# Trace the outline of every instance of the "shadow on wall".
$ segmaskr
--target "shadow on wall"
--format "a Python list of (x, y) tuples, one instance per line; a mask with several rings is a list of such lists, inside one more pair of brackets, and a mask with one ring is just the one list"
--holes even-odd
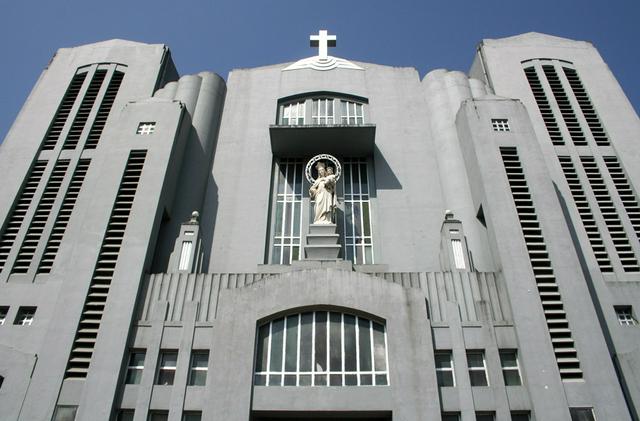
[[(390, 166), (377, 146), (375, 146), (374, 153), (375, 177), (375, 183), (376, 189), (385, 190), (391, 190), (402, 189), (402, 186)], [(371, 193), (374, 198), (376, 196), (375, 191)]]
[[(635, 420), (638, 420), (638, 413), (629, 394), (630, 394), (629, 388), (627, 382), (619, 365), (619, 362), (616, 357), (617, 353), (611, 335), (607, 326), (601, 303), (599, 301), (593, 279), (590, 274), (589, 269), (576, 232), (575, 226), (572, 220), (565, 200), (554, 181), (553, 185), (561, 207), (565, 221), (570, 233), (571, 239), (573, 243), (592, 302), (609, 352), (612, 357), (613, 363), (618, 380), (622, 388), (625, 400), (630, 413), (633, 414)], [(631, 381), (636, 381), (632, 378)]]

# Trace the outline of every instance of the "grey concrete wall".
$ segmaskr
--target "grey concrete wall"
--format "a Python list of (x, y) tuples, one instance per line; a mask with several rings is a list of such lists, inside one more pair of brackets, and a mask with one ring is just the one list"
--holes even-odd
[[(483, 204), (493, 247), (501, 257), (502, 269), (510, 301), (514, 310), (513, 317), (522, 351), (523, 366), (528, 373), (536, 417), (543, 419), (567, 419), (566, 406), (594, 406), (597, 416), (607, 419), (629, 419), (611, 360), (602, 357), (607, 354), (605, 337), (597, 327), (598, 323), (584, 276), (577, 270), (579, 262), (551, 180), (524, 106), (517, 101), (498, 99), (467, 100), (458, 115), (458, 125), (466, 162), (477, 174), (476, 183), (484, 185), (477, 199)], [(499, 146), (515, 146), (518, 152), (555, 274), (584, 375), (584, 382), (560, 382), (553, 367), (555, 363), (529, 258), (499, 152)], [(491, 118), (509, 118), (510, 132), (494, 132), (491, 126)]]
[[(634, 309), (640, 307), (640, 292), (636, 285), (639, 280), (638, 273), (624, 272), (617, 261), (616, 250), (610, 239), (603, 219), (578, 162), (578, 156), (586, 155), (595, 157), (628, 236), (630, 245), (638, 258), (640, 242), (636, 236), (602, 160), (602, 155), (617, 155), (638, 198), (640, 178), (640, 170), (637, 164), (640, 152), (637, 146), (637, 139), (640, 134), (640, 123), (634, 110), (609, 68), (592, 44), (541, 34), (531, 33), (504, 39), (483, 41), (471, 71), (474, 77), (480, 77), (483, 63), (493, 88), (497, 94), (521, 99), (528, 111), (551, 178), (555, 184), (565, 207), (564, 211), (572, 237), (580, 254), (581, 263), (594, 304), (614, 361), (620, 361), (621, 381), (629, 387), (628, 396), (636, 410), (635, 418), (640, 407), (640, 395), (637, 384), (637, 371), (633, 367), (640, 365), (640, 348), (635, 329), (627, 329), (619, 324), (614, 309), (614, 305), (632, 305)], [(536, 58), (546, 58), (564, 60), (572, 63), (609, 138), (612, 146), (595, 146), (588, 127), (561, 74), (561, 81), (567, 92), (580, 124), (589, 142), (589, 146), (575, 147), (561, 121), (558, 107), (552, 99), (551, 104), (565, 139), (566, 146), (552, 146), (540, 113), (523, 72), (523, 61)], [(580, 178), (615, 269), (615, 273), (601, 273), (590, 246), (588, 238), (557, 159), (558, 155), (571, 156)], [(549, 92), (547, 83), (542, 76), (543, 87)]]
[[(271, 152), (268, 126), (276, 123), (278, 99), (297, 94), (325, 91), (368, 97), (368, 122), (376, 125), (376, 148), (370, 156), (374, 163), (375, 191), (372, 197), (375, 263), (389, 264), (389, 270), (426, 271), (438, 270), (439, 230), (445, 209), (431, 135), (425, 116), (427, 112), (417, 73), (414, 69), (390, 67), (359, 63), (365, 70), (337, 69), (325, 72), (310, 70), (282, 71), (286, 64), (247, 70), (235, 70), (229, 75), (228, 90), (212, 174), (206, 195), (202, 226), (205, 248), (211, 248), (208, 269), (212, 272), (241, 272), (254, 271), (257, 264), (263, 263), (267, 239), (268, 217), (273, 156)], [(245, 241), (256, 237), (259, 241)]]

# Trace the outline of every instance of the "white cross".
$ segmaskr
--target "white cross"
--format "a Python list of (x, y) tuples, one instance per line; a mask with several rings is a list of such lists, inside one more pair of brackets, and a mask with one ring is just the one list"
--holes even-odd
[(328, 47), (336, 47), (336, 39), (337, 39), (335, 35), (328, 35), (327, 30), (320, 30), (318, 35), (310, 35), (310, 47), (319, 47), (318, 56), (320, 60), (328, 60)]

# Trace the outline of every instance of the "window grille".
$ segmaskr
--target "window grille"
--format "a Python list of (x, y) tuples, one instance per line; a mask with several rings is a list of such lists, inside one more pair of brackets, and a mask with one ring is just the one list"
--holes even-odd
[(443, 387), (455, 387), (455, 376), (453, 364), (452, 351), (436, 351), (434, 354), (436, 375), (438, 384), (438, 386)]
[(53, 150), (56, 145), (69, 116), (74, 104), (75, 103), (87, 75), (87, 71), (74, 75), (56, 113), (45, 137), (42, 147), (43, 150)]
[(124, 73), (120, 71), (115, 71), (112, 76), (97, 113), (85, 144), (85, 149), (95, 149), (98, 143), (116, 97), (124, 77)]
[(180, 257), (179, 266), (178, 270), (189, 270), (189, 264), (191, 259), (191, 255), (193, 246), (193, 241), (183, 241), (182, 244)]
[(636, 272), (640, 271), (640, 267), (621, 221), (620, 217), (596, 162), (595, 158), (591, 156), (579, 156), (581, 161), (598, 206), (615, 247), (618, 256), (625, 272)]
[(14, 325), (31, 326), (34, 320), (35, 315), (37, 307), (19, 307), (14, 323)]
[(276, 201), (273, 216), (273, 241), (271, 262), (275, 264), (289, 264), (295, 260), (299, 260), (301, 256), (301, 235), (302, 231), (301, 224), (303, 190), (304, 182), (304, 171), (302, 159), (282, 159), (277, 163), (276, 178)]
[(314, 125), (334, 125), (334, 99), (330, 98), (324, 98), (322, 99), (314, 99), (312, 103), (312, 121)]
[(343, 171), (344, 195), (344, 230), (345, 258), (352, 261), (356, 264), (374, 264), (372, 233), (372, 222), (370, 200), (370, 178), (368, 174), (366, 159), (345, 159)]
[(563, 70), (580, 108), (587, 122), (589, 128), (595, 141), (598, 146), (609, 146), (610, 144), (609, 139), (592, 103), (580, 79), (576, 70), (568, 67), (563, 67)]
[(146, 156), (146, 150), (132, 150), (129, 156), (107, 227), (87, 296), (64, 378), (85, 378), (88, 371), (109, 291), (125, 232)]
[(78, 163), (69, 185), (56, 219), (44, 251), (37, 273), (42, 274), (50, 273), (52, 267), (67, 226), (74, 208), (76, 201), (82, 187), (83, 182), (91, 161), (90, 159), (81, 159)]
[(563, 119), (566, 125), (570, 135), (573, 141), (574, 145), (579, 146), (587, 145), (587, 141), (579, 122), (554, 66), (555, 65), (550, 64), (548, 65), (543, 65), (542, 68), (546, 76), (559, 108)]
[(385, 328), (383, 324), (357, 316), (344, 313), (321, 311), (315, 311), (281, 317), (258, 327), (256, 361), (255, 384), (262, 386), (385, 386), (389, 384), (388, 379), (387, 341)]
[(341, 123), (344, 125), (359, 125), (364, 124), (364, 119), (363, 104), (351, 101), (342, 100), (340, 101), (341, 107)]
[(464, 253), (461, 240), (457, 239), (451, 239), (452, 248), (453, 252), (454, 262), (456, 269), (465, 269), (466, 267), (464, 256)]
[(70, 160), (59, 160), (55, 164), (35, 211), (26, 233), (25, 238), (18, 253), (12, 269), (12, 273), (27, 273), (31, 265), (37, 248), (39, 244), (45, 228), (50, 216), (69, 165)]
[(604, 161), (617, 192), (622, 202), (624, 208), (638, 238), (640, 241), (640, 206), (638, 197), (628, 179), (627, 175), (617, 157), (618, 156), (603, 156)]
[(281, 122), (282, 125), (305, 125), (305, 113), (306, 109), (304, 100), (303, 102), (299, 102), (287, 104), (282, 107)]
[(48, 161), (37, 161), (32, 168), (29, 174), (16, 203), (9, 216), (0, 239), (0, 271), (3, 269), (16, 238), (24, 220), (26, 214), (30, 206), (35, 193), (40, 182)]
[(562, 381), (582, 379), (582, 372), (569, 325), (541, 228), (516, 147), (501, 147), (500, 150), (509, 185), (517, 212), (537, 287), (560, 374)]
[(95, 72), (74, 119), (66, 139), (63, 146), (63, 149), (75, 149), (81, 136), (97, 97), (101, 86), (105, 78), (107, 71), (103, 69), (100, 69), (95, 71)]
[(141, 135), (149, 135), (154, 133), (156, 123), (154, 122), (140, 122), (138, 126), (136, 133), (136, 134)]
[(493, 130), (496, 131), (501, 132), (510, 131), (510, 128), (508, 119), (492, 119), (491, 121)]
[(553, 145), (563, 145), (564, 141), (557, 122), (537, 73), (535, 67), (531, 66), (532, 67), (525, 68), (524, 71), (543, 120), (546, 128)]
[(635, 325), (639, 322), (634, 318), (632, 310), (632, 306), (615, 306), (614, 309), (615, 309), (619, 324), (625, 326)]
[(601, 271), (609, 273), (614, 271), (607, 251), (601, 236), (599, 228), (596, 222), (587, 198), (584, 191), (580, 180), (570, 156), (558, 156), (559, 160), (575, 204), (586, 232), (595, 257)]

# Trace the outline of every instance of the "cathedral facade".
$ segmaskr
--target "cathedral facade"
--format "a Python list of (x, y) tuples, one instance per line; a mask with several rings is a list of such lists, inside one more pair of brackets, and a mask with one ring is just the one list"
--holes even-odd
[(637, 421), (640, 402), (640, 331), (635, 313), (640, 307), (640, 125), (636, 113), (596, 49), (589, 43), (534, 33), (480, 42), (469, 73), (436, 69), (421, 77), (415, 69), (357, 62), (328, 55), (337, 38), (322, 31), (310, 38), (319, 54), (296, 62), (233, 70), (226, 80), (211, 72), (179, 76), (166, 46), (114, 40), (58, 51), (40, 78), (1, 146), (0, 225), (0, 415), (3, 420), (112, 421), (284, 420)]

